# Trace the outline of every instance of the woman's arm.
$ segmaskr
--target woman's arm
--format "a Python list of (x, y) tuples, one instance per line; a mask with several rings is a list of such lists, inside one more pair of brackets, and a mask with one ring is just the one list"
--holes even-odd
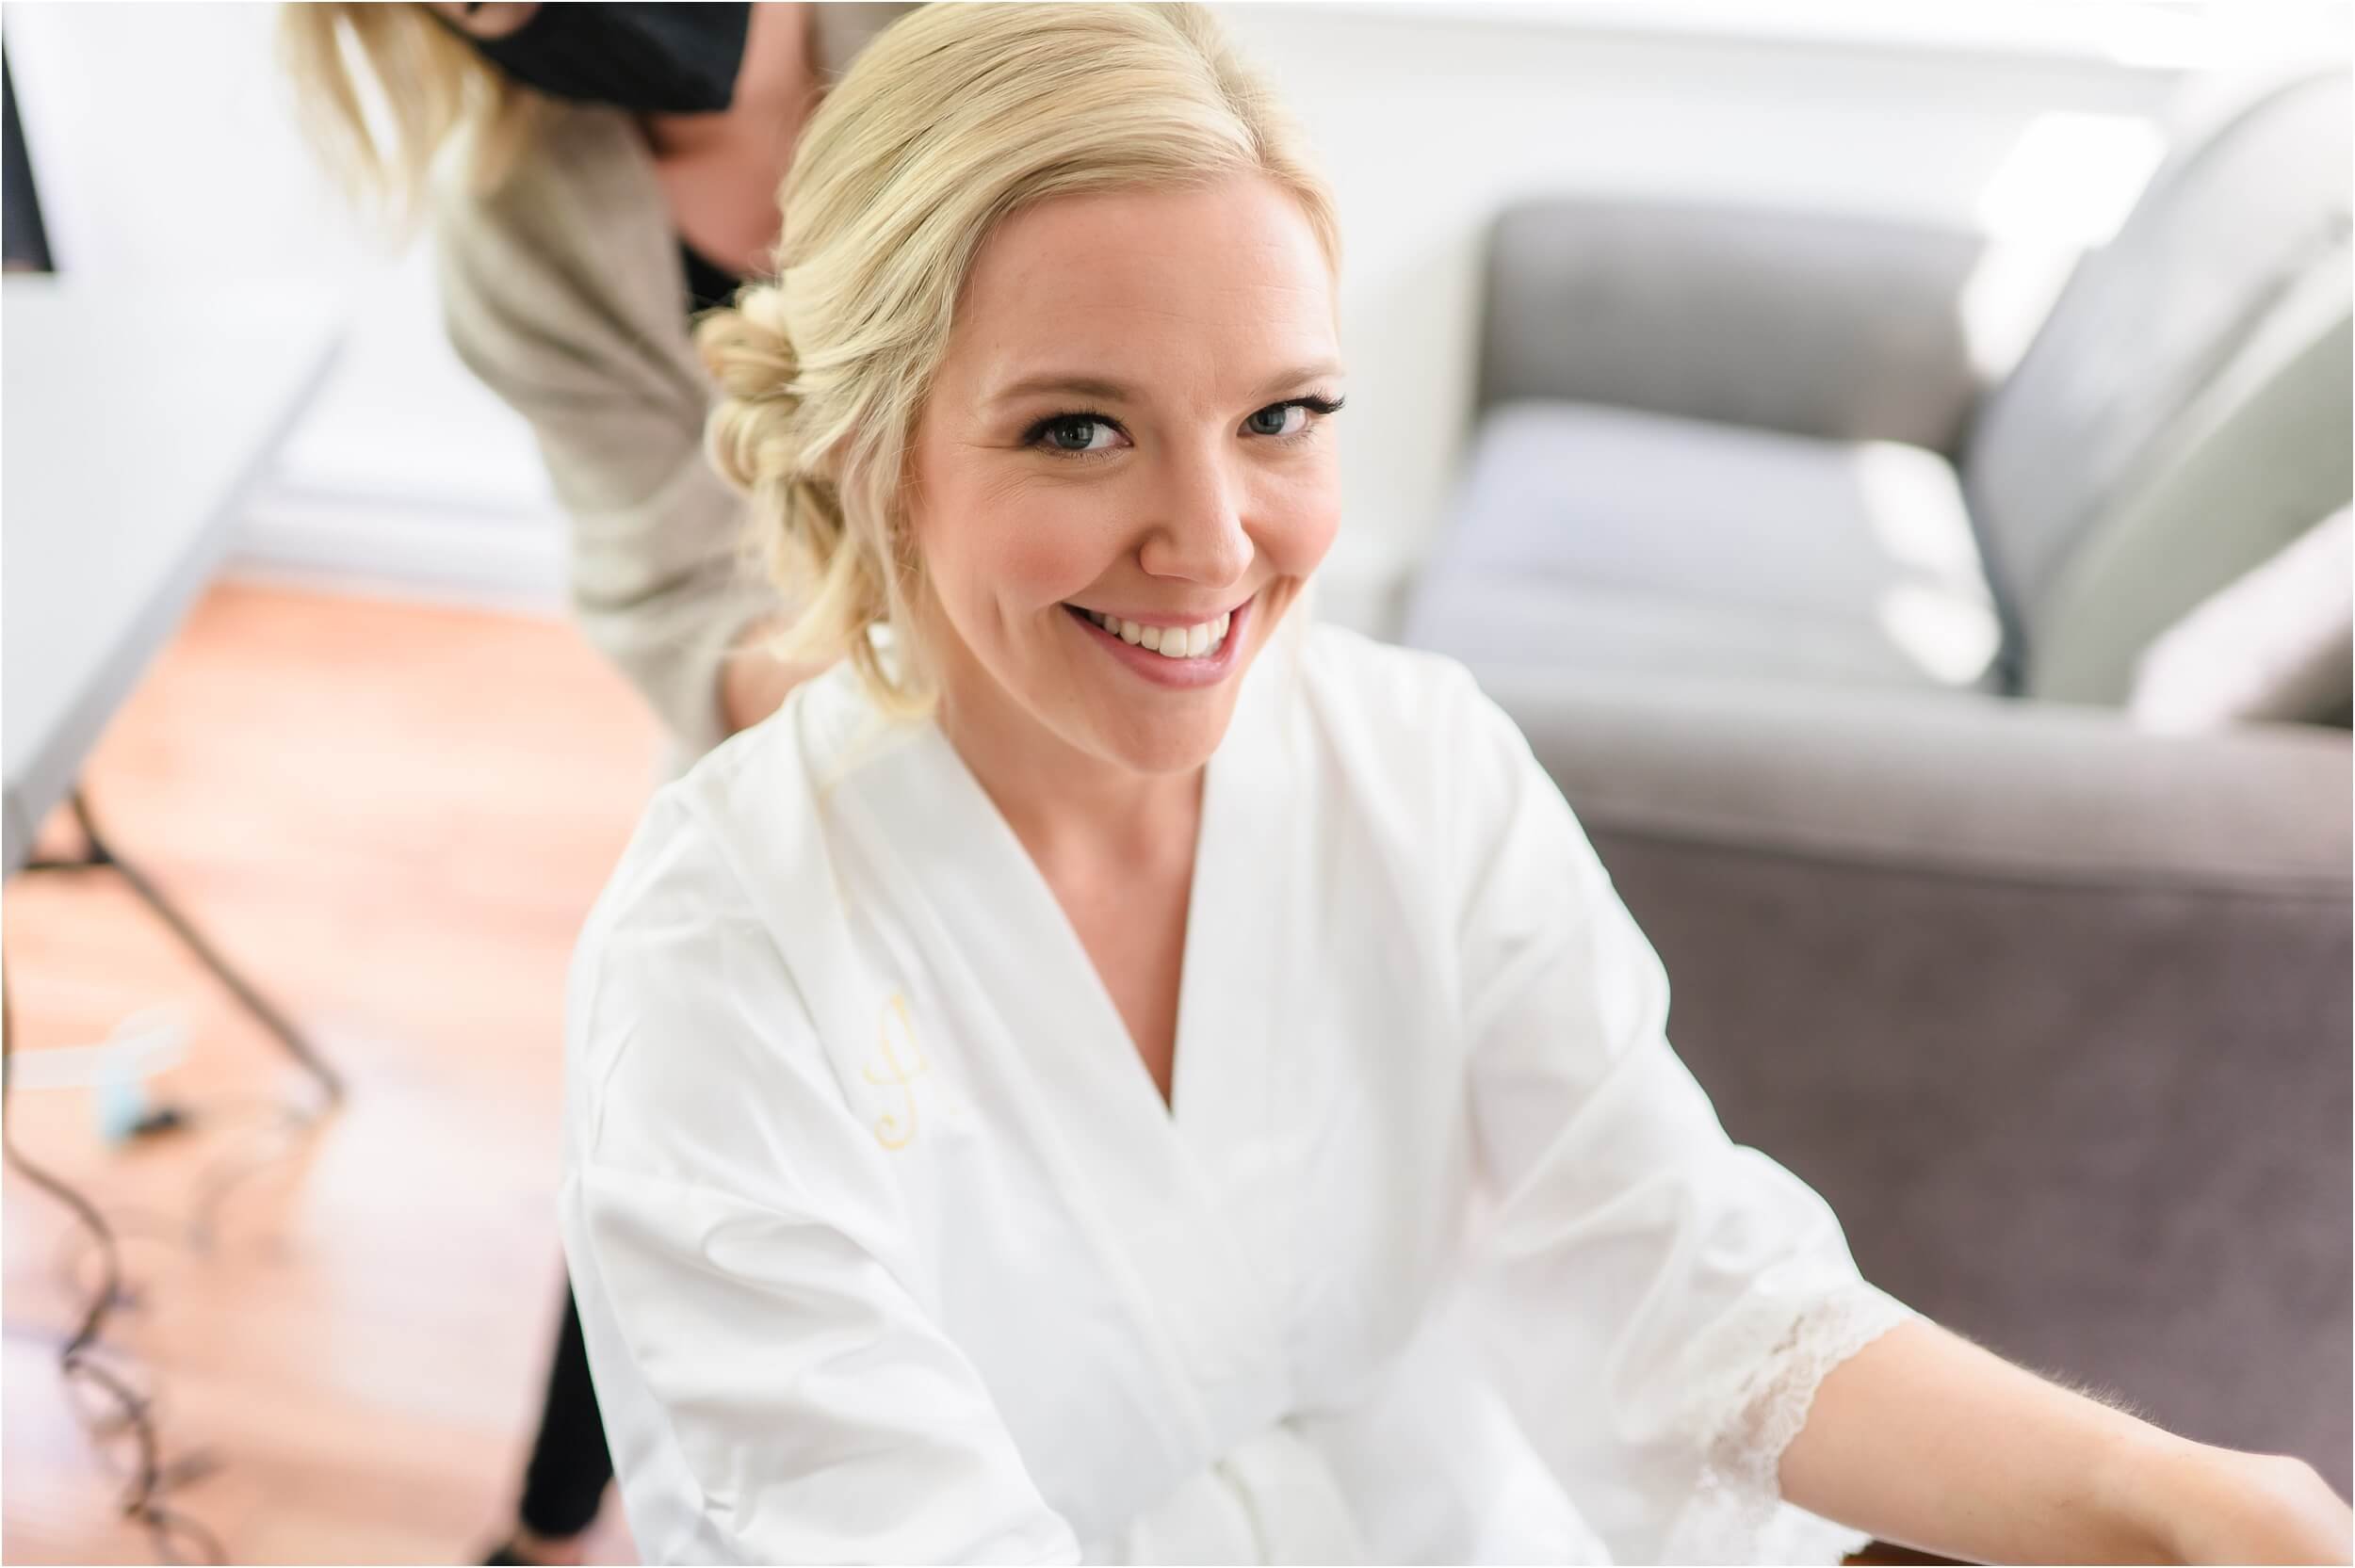
[(2193, 1443), (2035, 1375), (1925, 1320), (1898, 1325), (1832, 1371), (1820, 1385), (1806, 1424), (1783, 1454), (1779, 1474), (1784, 1496), (1804, 1509), (1867, 1529), (1882, 1539), (1968, 1560), (1998, 1562), (2347, 1562), (2355, 1549), (2349, 1510), (2308, 1464), (2293, 1459), (2240, 1453)]
[(1666, 978), (1564, 800), (1507, 718), (1468, 687), (1459, 712), (1430, 721), (1433, 754), (1456, 759), (1457, 799), (1436, 803), (1431, 817), (1464, 835), (1452, 853), (1470, 872), (1459, 903), (1469, 1102), (1477, 1169), (1496, 1201), (1472, 1279), (1472, 1306), (1502, 1393), (1538, 1452), (1616, 1561), (1832, 1563), (1868, 1541), (1864, 1530), (1789, 1506), (1777, 1469), (1827, 1372), (1913, 1314), (1860, 1279), (1830, 1207), (1788, 1171), (1728, 1138), (1707, 1096), (1668, 1046)]

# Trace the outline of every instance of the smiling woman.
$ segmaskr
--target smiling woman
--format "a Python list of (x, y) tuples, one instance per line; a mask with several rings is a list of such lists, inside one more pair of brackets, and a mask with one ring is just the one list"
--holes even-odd
[[(1225, 733), (1244, 671), (1323, 558), (1339, 526), (1339, 473), (1328, 416), (1340, 406), (1331, 268), (1296, 196), (1265, 177), (1240, 172), (1194, 189), (1136, 188), (1066, 197), (1020, 211), (1000, 226), (974, 263), (911, 450), (910, 541), (925, 570), (919, 639), (943, 687), (951, 736), (1036, 731), (1027, 747), (1058, 771), (1105, 764), (1161, 776), (1201, 767)], [(1080, 380), (1038, 364), (1040, 357), (1091, 367)]]
[[(2230, 1473), (2199, 1451), (1944, 1336), (1861, 1279), (1822, 1199), (1762, 1154), (1731, 1143), (1665, 1039), (1666, 978), (1522, 736), (1454, 664), (1306, 624), (1304, 590), (1339, 528), (1333, 207), (1268, 92), (1193, 6), (928, 7), (883, 33), (813, 118), (788, 185), (778, 267), (701, 333), (725, 391), (711, 444), (809, 611), (790, 651), (833, 666), (657, 798), (582, 936), (569, 992), (565, 1248), (634, 1532), (651, 1561), (1831, 1561), (1864, 1535), (1802, 1505), (1952, 1554), (2122, 1561), (2158, 1538), (2152, 1497), (2223, 1496)], [(2331, 1544), (2342, 1510), (2280, 1475), (2309, 1512), (2298, 1534), (2207, 1515), (2218, 1540), (2284, 1551)]]
[[(1057, 518), (1086, 514), (1097, 568), (1120, 552), (1106, 512), (1156, 525), (1190, 558), (1207, 545), (1202, 517), (1143, 519), (1136, 501), (1160, 493), (1190, 505), (1178, 466), (1203, 467), (1202, 427), (1262, 445), (1247, 470), (1219, 454), (1220, 483), (1250, 476), (1250, 519), (1210, 519), (1207, 548), (1231, 558), (1239, 528), (1276, 525), (1298, 539), (1280, 554), (1294, 589), (1329, 543), (1338, 508), (1330, 440), (1315, 428), (1339, 407), (1334, 279), (1340, 246), (1330, 200), (1274, 103), (1195, 13), (1081, 7), (1064, 15), (1052, 61), (1038, 23), (990, 7), (961, 22), (966, 47), (904, 57), (898, 73), (850, 73), (809, 126), (783, 202), (788, 217), (774, 278), (703, 328), (706, 354), (731, 398), (713, 422), (722, 469), (755, 494), (783, 581), (825, 585), (779, 649), (786, 658), (849, 655), (880, 703), (907, 717), (930, 710), (951, 662), (977, 654), (977, 606), (919, 593), (934, 553), (994, 553), (1009, 519), (1027, 516), (1025, 559), (1065, 574), (1083, 566), (1066, 547), (1051, 562), (1040, 506), (1053, 493)], [(1189, 592), (1080, 581), (1030, 607), (1034, 621), (1085, 589), (1128, 589), (1129, 604), (1081, 604), (1155, 627), (1206, 622), (1275, 583), (1204, 582), (1181, 560)], [(869, 633), (888, 625), (901, 656), (886, 670)], [(987, 517), (975, 514), (975, 488), (999, 498)]]

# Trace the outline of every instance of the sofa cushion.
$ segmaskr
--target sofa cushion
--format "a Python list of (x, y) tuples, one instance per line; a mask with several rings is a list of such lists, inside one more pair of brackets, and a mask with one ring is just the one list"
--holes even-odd
[(2350, 658), (2355, 643), (2355, 514), (2344, 507), (2282, 553), (2213, 596), (2155, 642), (2139, 662), (2130, 708), (2144, 727), (2172, 731), (2209, 730), (2238, 722), (2270, 719), (2346, 722), (2351, 700)]
[(1953, 471), (1938, 455), (1882, 442), (1833, 442), (1598, 405), (1551, 401), (1502, 404), (1478, 429), (1451, 527), (1428, 564), (1407, 613), (1406, 640), (1472, 661), (1549, 662), (1599, 671), (1760, 676), (1920, 689), (1984, 685), (1998, 640), (1998, 628)]

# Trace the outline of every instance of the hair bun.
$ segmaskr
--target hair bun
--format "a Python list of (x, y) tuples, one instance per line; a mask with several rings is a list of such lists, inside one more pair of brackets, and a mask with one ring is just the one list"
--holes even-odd
[(728, 397), (749, 400), (791, 396), (799, 362), (785, 325), (782, 291), (771, 283), (747, 286), (739, 292), (733, 306), (708, 313), (696, 327), (695, 341), (706, 364)]
[(706, 365), (724, 395), (709, 419), (708, 445), (712, 460), (732, 482), (755, 493), (775, 488), (798, 477), (804, 461), (794, 418), (801, 401), (796, 381), (800, 364), (785, 325), (783, 294), (774, 284), (757, 284), (740, 291), (735, 306), (709, 314), (697, 327), (695, 340)]

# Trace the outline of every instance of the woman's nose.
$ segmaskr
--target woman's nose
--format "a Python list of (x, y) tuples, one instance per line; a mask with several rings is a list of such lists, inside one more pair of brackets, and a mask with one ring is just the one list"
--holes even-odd
[(1243, 488), (1220, 457), (1201, 453), (1173, 460), (1165, 475), (1158, 516), (1140, 551), (1141, 563), (1147, 574), (1217, 588), (1238, 583), (1249, 567), (1254, 549), (1243, 517)]

